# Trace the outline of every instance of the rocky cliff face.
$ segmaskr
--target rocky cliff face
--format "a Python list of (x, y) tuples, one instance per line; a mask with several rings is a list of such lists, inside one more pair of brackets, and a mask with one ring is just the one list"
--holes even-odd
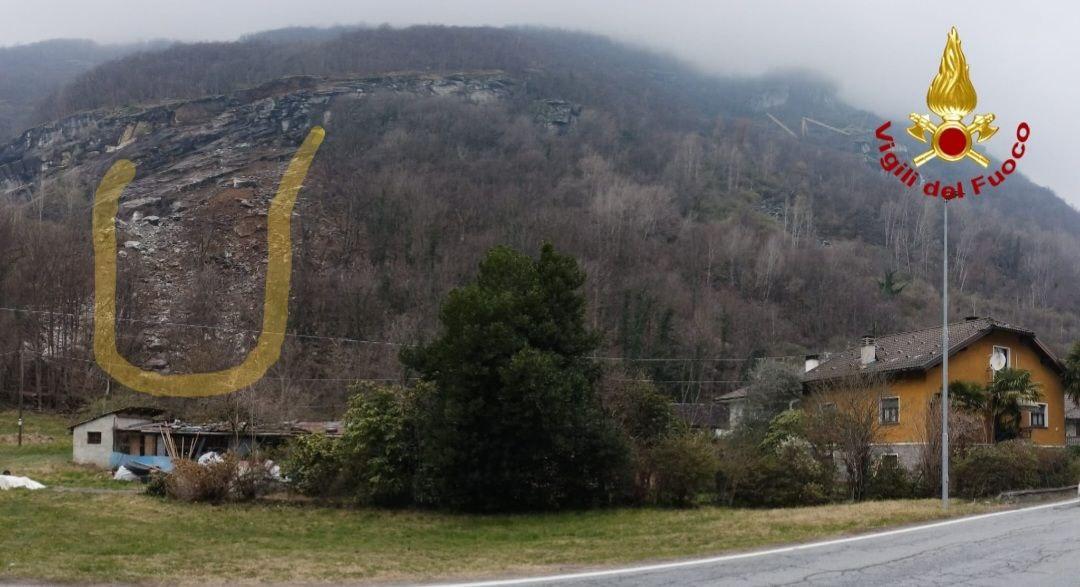
[[(165, 371), (180, 368), (175, 358), (189, 350), (169, 339), (180, 338), (177, 324), (207, 324), (234, 329), (237, 349), (250, 348), (261, 313), (267, 210), (286, 164), (313, 125), (323, 125), (332, 136), (331, 105), (342, 100), (362, 100), (385, 91), (423, 96), (455, 96), (474, 104), (507, 99), (521, 86), (501, 73), (441, 76), (409, 74), (349, 79), (289, 78), (230, 95), (128, 108), (118, 111), (82, 113), (30, 130), (0, 150), (0, 200), (31, 205), (57, 190), (74, 190), (73, 198), (89, 209), (97, 183), (114, 160), (125, 158), (137, 164), (136, 178), (124, 191), (116, 221), (121, 289), (127, 285), (135, 293), (127, 315), (136, 319), (117, 328), (130, 339), (127, 350), (132, 361)], [(558, 131), (571, 127), (581, 108), (558, 100), (544, 100), (536, 107), (536, 122)], [(191, 314), (191, 307), (212, 310), (212, 317)], [(178, 303), (207, 295), (201, 303)], [(303, 192), (297, 214), (304, 211)]]

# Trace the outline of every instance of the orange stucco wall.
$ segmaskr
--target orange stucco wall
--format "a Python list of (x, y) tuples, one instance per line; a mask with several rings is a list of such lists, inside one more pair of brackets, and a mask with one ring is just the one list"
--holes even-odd
[[(999, 331), (987, 335), (951, 357), (949, 364), (949, 381), (965, 380), (983, 384), (988, 383), (992, 375), (989, 366), (989, 359), (994, 346), (1004, 346), (1010, 349), (1012, 367), (1030, 371), (1033, 380), (1041, 384), (1042, 401), (1048, 404), (1047, 428), (1032, 429), (1031, 440), (1038, 445), (1065, 445), (1065, 402), (1062, 383), (1054, 369), (1040, 360), (1040, 355), (1033, 345), (1015, 334)], [(910, 375), (889, 380), (887, 394), (899, 397), (900, 405), (899, 424), (884, 426), (883, 441), (887, 443), (924, 443), (920, 430), (925, 420), (930, 400), (939, 390), (941, 385), (941, 366), (937, 365), (923, 375)], [(1025, 414), (1023, 422), (1026, 427), (1028, 422)]]

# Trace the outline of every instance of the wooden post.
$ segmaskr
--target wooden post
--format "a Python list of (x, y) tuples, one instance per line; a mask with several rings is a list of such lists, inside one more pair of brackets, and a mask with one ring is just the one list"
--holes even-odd
[(20, 448), (22, 445), (23, 429), (23, 403), (25, 376), (24, 369), (23, 350), (20, 340), (19, 359), (19, 371), (20, 375), (18, 405), (18, 435), (17, 444)]

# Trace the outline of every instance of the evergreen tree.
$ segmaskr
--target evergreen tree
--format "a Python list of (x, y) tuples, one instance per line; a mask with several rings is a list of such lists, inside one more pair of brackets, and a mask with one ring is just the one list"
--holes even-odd
[(573, 258), (558, 254), (550, 244), (545, 244), (537, 261), (507, 247), (496, 247), (483, 259), (476, 282), (452, 291), (440, 311), (441, 333), (432, 343), (403, 351), (402, 362), (436, 385), (419, 425), (420, 465), (417, 480), (417, 499), (432, 505), (476, 511), (531, 510), (589, 506), (608, 502), (621, 492), (628, 470), (628, 450), (613, 424), (601, 411), (594, 387), (601, 371), (591, 358), (600, 338), (585, 326), (585, 299), (580, 290), (586, 277)]

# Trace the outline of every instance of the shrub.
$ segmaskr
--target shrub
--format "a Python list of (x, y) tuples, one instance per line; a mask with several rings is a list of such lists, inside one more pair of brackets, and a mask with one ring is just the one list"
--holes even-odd
[(1035, 447), (1026, 441), (1010, 440), (993, 445), (974, 448), (956, 464), (957, 492), (964, 497), (971, 498), (993, 496), (1005, 491), (1033, 488), (1039, 486), (1039, 459)]
[(165, 473), (158, 471), (153, 471), (149, 476), (149, 478), (144, 490), (147, 495), (151, 495), (157, 497), (167, 497), (167, 487), (166, 482), (167, 476)]
[(238, 461), (234, 454), (228, 453), (222, 459), (202, 465), (191, 460), (177, 459), (174, 463), (173, 470), (165, 479), (166, 496), (180, 501), (217, 503), (230, 499), (234, 481), (237, 475)]
[(717, 477), (718, 491), (722, 500), (731, 505), (758, 507), (778, 507), (821, 504), (830, 499), (835, 478), (835, 468), (830, 461), (819, 461), (814, 455), (811, 445), (804, 439), (793, 437), (783, 441), (772, 451), (748, 451), (744, 448), (729, 449), (722, 454), (720, 472)]
[(309, 435), (292, 440), (282, 468), (293, 487), (304, 494), (319, 497), (342, 497), (367, 505), (403, 505), (412, 501), (418, 449), (416, 427), (420, 398), (430, 394), (430, 385), (423, 383), (411, 389), (396, 386), (360, 385), (350, 399), (350, 406), (343, 419), (344, 432), (341, 438), (335, 439), (319, 435)]
[(773, 418), (770, 422), (762, 443), (763, 450), (774, 452), (784, 443), (794, 438), (805, 438), (805, 419), (803, 410), (786, 410)]
[(639, 446), (646, 446), (664, 437), (682, 424), (675, 415), (670, 398), (659, 392), (651, 382), (637, 382), (614, 391), (605, 398), (605, 407), (609, 409), (619, 427), (632, 442)]
[(915, 484), (904, 467), (894, 460), (879, 459), (872, 468), (868, 483), (867, 494), (868, 499), (901, 499), (914, 497), (915, 491)]
[(1076, 484), (1080, 479), (1080, 462), (1074, 459), (1065, 449), (1044, 447), (1036, 449), (1039, 487), (1049, 488), (1062, 487)]
[(659, 505), (684, 506), (692, 505), (699, 494), (709, 489), (712, 484), (719, 466), (714, 447), (704, 435), (695, 433), (672, 434), (661, 439), (648, 451), (647, 462), (647, 486), (645, 494), (648, 502)]
[(337, 446), (337, 457), (342, 467), (340, 483), (351, 497), (361, 504), (386, 505), (401, 505), (411, 501), (417, 454), (416, 421), (414, 396), (428, 392), (429, 384), (422, 384), (412, 391), (404, 388), (364, 384), (350, 400), (350, 407), (345, 417), (345, 431)]
[(301, 494), (317, 497), (326, 497), (338, 491), (338, 480), (341, 464), (337, 449), (337, 440), (320, 434), (312, 434), (295, 438), (290, 442), (288, 453), (282, 465), (283, 473), (289, 481)]

